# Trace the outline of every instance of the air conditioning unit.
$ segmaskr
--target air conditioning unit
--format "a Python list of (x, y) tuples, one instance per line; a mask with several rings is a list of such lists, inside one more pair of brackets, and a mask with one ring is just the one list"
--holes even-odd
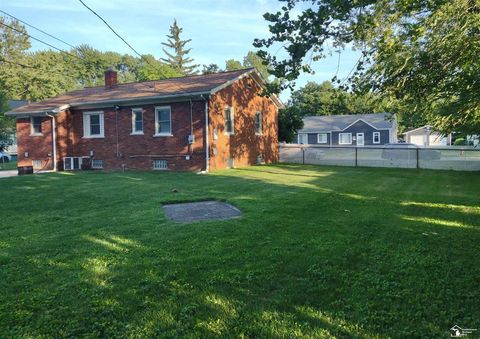
[(188, 142), (189, 144), (193, 144), (195, 140), (195, 139), (194, 135), (188, 135)]

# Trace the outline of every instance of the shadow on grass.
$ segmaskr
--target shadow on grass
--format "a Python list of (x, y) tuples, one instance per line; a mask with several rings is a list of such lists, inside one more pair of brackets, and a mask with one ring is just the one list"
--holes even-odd
[[(7, 336), (200, 336), (205, 337), (224, 336), (280, 337), (295, 336), (372, 338), (379, 337), (444, 336), (455, 322), (474, 329), (480, 316), (477, 305), (480, 260), (476, 254), (480, 238), (478, 221), (479, 207), (474, 193), (480, 186), (479, 178), (472, 176), (466, 181), (463, 173), (362, 169), (324, 168), (280, 165), (225, 171), (206, 176), (186, 174), (128, 173), (93, 173), (64, 176), (57, 174), (12, 181), (12, 193), (0, 198), (3, 206), (13, 212), (21, 201), (27, 208), (9, 215), (0, 222), (0, 287), (4, 292), (0, 298), (0, 331)], [(159, 207), (164, 202), (198, 200), (213, 197), (233, 203), (243, 211), (244, 219), (180, 225), (169, 222)], [(20, 194), (24, 185), (40, 188), (35, 196)]]

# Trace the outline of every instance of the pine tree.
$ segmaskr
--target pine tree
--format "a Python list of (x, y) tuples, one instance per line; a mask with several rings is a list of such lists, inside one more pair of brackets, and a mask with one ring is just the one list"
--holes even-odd
[(180, 35), (182, 33), (183, 29), (178, 26), (175, 18), (174, 23), (170, 27), (170, 33), (171, 34), (167, 35), (168, 41), (167, 43), (163, 43), (161, 44), (175, 51), (173, 53), (169, 53), (164, 47), (163, 50), (167, 57), (168, 58), (161, 58), (161, 60), (180, 72), (185, 75), (189, 75), (196, 74), (196, 69), (199, 65), (194, 64), (189, 66), (194, 60), (186, 55), (191, 51), (191, 48), (185, 49), (185, 45), (191, 41), (191, 39), (181, 40)]

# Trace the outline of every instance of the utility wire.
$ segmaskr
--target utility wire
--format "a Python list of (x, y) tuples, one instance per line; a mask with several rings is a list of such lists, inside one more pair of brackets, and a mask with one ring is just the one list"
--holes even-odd
[(153, 66), (149, 61), (149, 60), (145, 58), (127, 42), (124, 38), (111, 27), (105, 19), (104, 19), (97, 13), (91, 8), (85, 4), (82, 0), (79, 0), (79, 2), (96, 16), (118, 37), (119, 38), (136, 54), (142, 59), (152, 66)]
[(30, 24), (8, 13), (2, 10), (0, 10), (0, 12), (24, 24), (56, 40), (66, 45), (67, 45), (73, 49), (77, 49), (77, 47), (72, 45), (69, 43), (61, 39), (56, 37), (49, 33)]
[(32, 36), (27, 33), (21, 31), (11, 26), (4, 23), (0, 22), (0, 24), (17, 32), (37, 41), (50, 47), (58, 51), (69, 55), (79, 59), (83, 61), (85, 61), (84, 59), (76, 55), (69, 52), (63, 50), (59, 48)]

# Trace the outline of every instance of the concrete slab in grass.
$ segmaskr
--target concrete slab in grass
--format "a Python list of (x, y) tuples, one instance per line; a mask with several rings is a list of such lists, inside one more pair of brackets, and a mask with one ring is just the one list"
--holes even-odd
[(242, 214), (240, 210), (228, 203), (216, 201), (203, 201), (201, 202), (179, 203), (163, 205), (163, 208), (167, 216), (174, 221), (183, 223), (199, 221), (218, 220), (225, 220), (240, 217)]

